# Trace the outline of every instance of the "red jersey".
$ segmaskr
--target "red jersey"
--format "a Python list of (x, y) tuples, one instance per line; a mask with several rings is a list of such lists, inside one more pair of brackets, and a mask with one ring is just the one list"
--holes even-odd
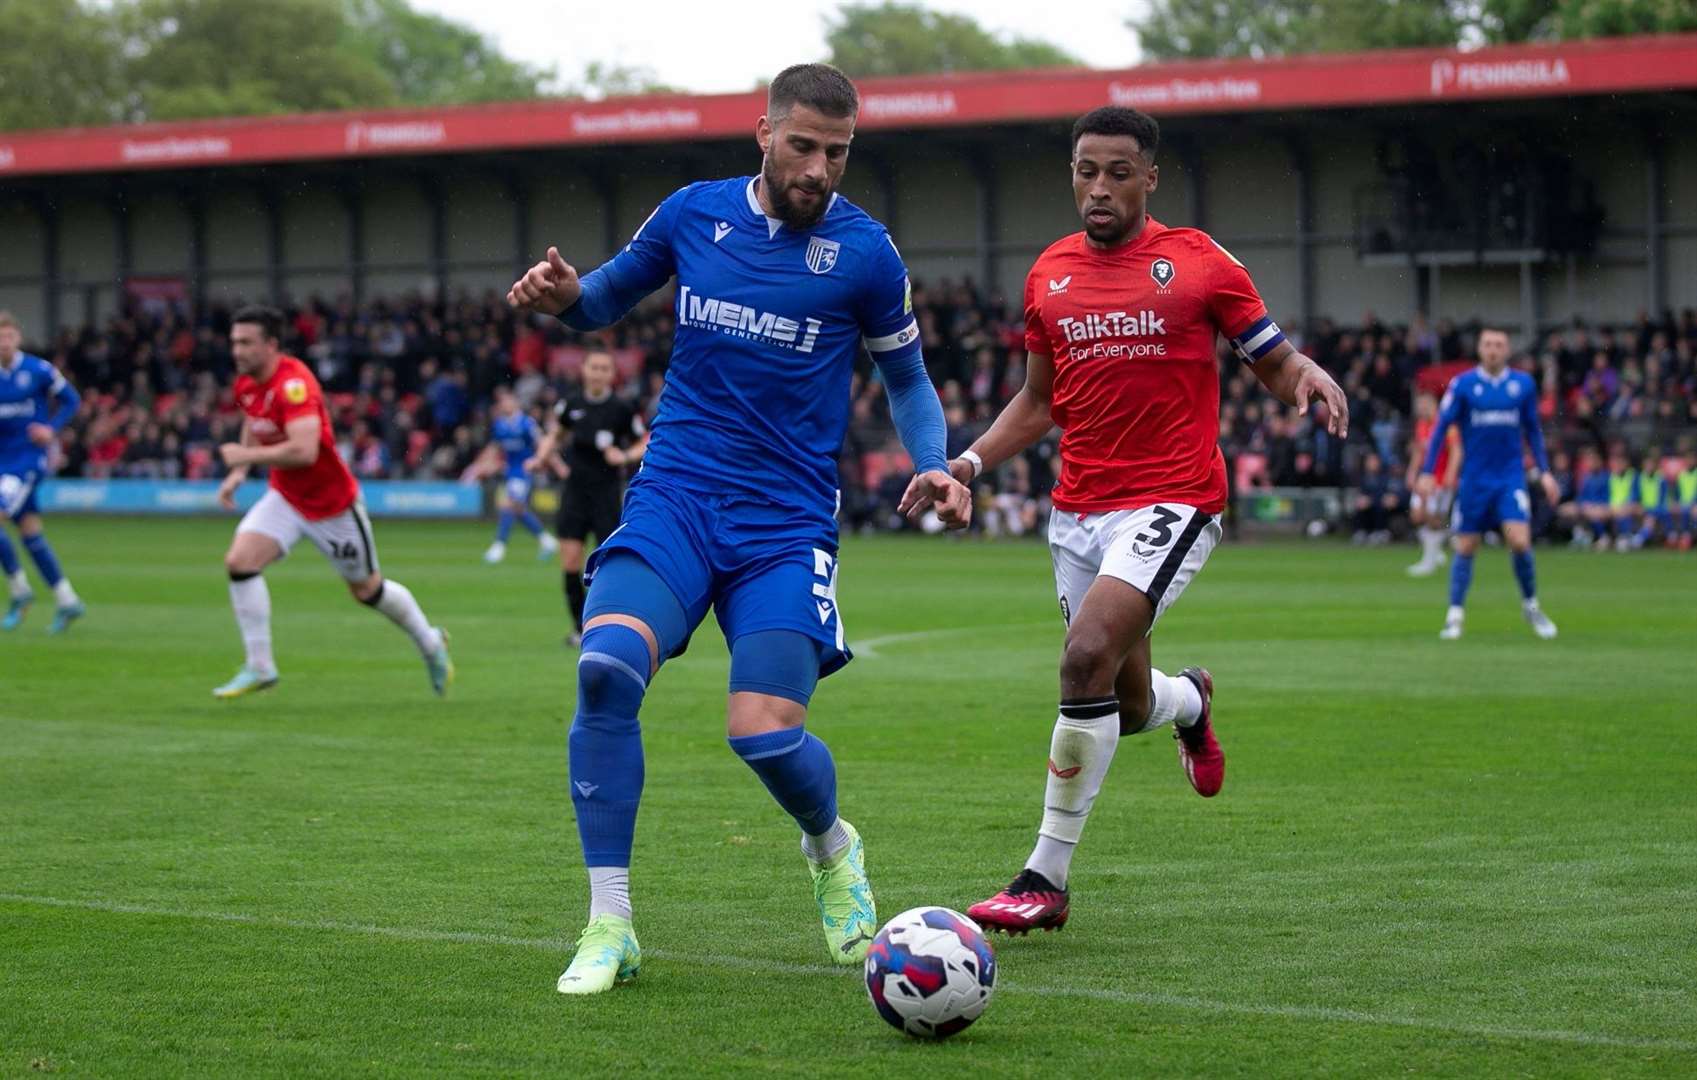
[(1224, 333), (1245, 356), (1258, 359), (1284, 340), (1242, 265), (1202, 231), (1164, 226), (1150, 218), (1137, 238), (1110, 251), (1091, 246), (1082, 231), (1054, 243), (1035, 261), (1024, 294), (1027, 350), (1054, 358), (1051, 417), (1062, 430), (1060, 477), (1052, 495), (1056, 507), (1077, 513), (1133, 509), (1164, 502), (1183, 503), (1214, 514), (1224, 508), (1229, 490), (1219, 445), (1219, 396), (1215, 335)]
[(348, 509), (358, 497), (358, 485), (337, 452), (330, 419), (319, 383), (309, 368), (297, 358), (282, 355), (270, 379), (262, 383), (246, 376), (239, 376), (234, 387), (235, 398), (248, 419), (249, 429), (261, 445), (274, 445), (285, 441), (287, 422), (314, 415), (320, 420), (319, 455), (313, 464), (302, 468), (270, 468), (270, 486), (309, 521), (331, 517)]
[[(1422, 461), (1437, 423), (1436, 417), (1428, 419), (1420, 419), (1415, 422), (1415, 439), (1418, 448), (1416, 462)], [(1451, 440), (1446, 436), (1445, 444), (1440, 450), (1434, 466), (1434, 475), (1441, 486), (1444, 482)]]

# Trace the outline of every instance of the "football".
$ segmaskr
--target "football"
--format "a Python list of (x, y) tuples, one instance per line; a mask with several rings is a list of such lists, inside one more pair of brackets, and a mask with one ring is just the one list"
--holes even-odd
[(879, 1015), (891, 1025), (914, 1037), (942, 1039), (967, 1028), (982, 1014), (994, 992), (997, 968), (992, 950), (978, 926), (965, 916), (948, 908), (934, 906), (910, 909), (889, 920), (875, 937), (866, 958), (866, 980), (869, 996)]

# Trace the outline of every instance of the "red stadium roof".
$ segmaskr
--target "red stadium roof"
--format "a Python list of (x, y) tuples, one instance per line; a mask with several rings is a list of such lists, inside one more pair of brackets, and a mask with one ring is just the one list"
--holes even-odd
[[(1269, 61), (1203, 61), (1147, 65), (1123, 70), (1061, 70), (862, 80), (861, 129), (901, 129), (1066, 119), (1105, 103), (1133, 105), (1157, 115), (1204, 114), (1653, 92), (1697, 88), (1697, 34), (1505, 47), (1473, 51), (1407, 50), (1309, 56)], [(762, 91), (733, 94), (618, 98), (594, 102), (550, 100), (506, 104), (215, 120), (0, 135), (0, 176), (118, 171), (577, 145), (600, 145), (746, 136), (764, 104)]]

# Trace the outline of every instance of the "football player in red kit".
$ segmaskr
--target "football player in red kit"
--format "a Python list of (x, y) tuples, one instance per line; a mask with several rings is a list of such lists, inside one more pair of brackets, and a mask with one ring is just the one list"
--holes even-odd
[(344, 579), (354, 598), (382, 613), (410, 636), (424, 660), (433, 690), (443, 695), (454, 674), (443, 631), (428, 621), (409, 589), (381, 574), (371, 528), (354, 478), (339, 455), (320, 385), (306, 364), (279, 351), (282, 314), (268, 307), (252, 306), (239, 309), (232, 318), (230, 340), (237, 373), (234, 395), (245, 416), (242, 441), (221, 445), (220, 454), (229, 471), (219, 489), (220, 505), (235, 510), (234, 494), (254, 465), (269, 468), (269, 489), (242, 517), (225, 558), (232, 605), (245, 649), (245, 662), (234, 677), (213, 691), (215, 697), (228, 700), (275, 686), (279, 677), (271, 646), (270, 595), (262, 572), (304, 537), (320, 550)]
[[(1146, 215), (1146, 202), (1157, 186), (1158, 124), (1133, 108), (1103, 107), (1083, 117), (1073, 129), (1072, 184), (1084, 229), (1053, 244), (1035, 262), (1024, 289), (1028, 381), (987, 431), (949, 467), (963, 483), (1019, 454), (1057, 425), (1063, 432), (1049, 541), (1066, 635), (1060, 670), (1060, 712), (1052, 734), (1042, 823), (1034, 852), (1010, 886), (968, 910), (984, 929), (1017, 933), (1062, 927), (1069, 915), (1067, 881), (1071, 858), (1121, 736), (1174, 724), (1179, 757), (1192, 786), (1204, 798), (1217, 794), (1224, 780), (1224, 757), (1211, 725), (1212, 676), (1200, 666), (1169, 676), (1151, 667), (1150, 630), (1198, 572), (1222, 534), (1217, 518), (1227, 501), (1227, 477), (1219, 448), (1217, 335), (1222, 335), (1274, 396), (1305, 414), (1314, 403), (1316, 420), (1341, 439), (1347, 430), (1346, 398), (1336, 381), (1284, 339), (1241, 263), (1201, 230), (1167, 227)], [(923, 494), (910, 491), (903, 505), (923, 510)]]

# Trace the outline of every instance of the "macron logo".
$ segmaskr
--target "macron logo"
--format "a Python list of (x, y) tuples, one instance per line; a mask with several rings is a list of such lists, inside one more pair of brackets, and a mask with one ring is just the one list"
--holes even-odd
[(714, 244), (719, 243), (727, 234), (733, 230), (734, 226), (723, 221), (719, 221), (714, 226)]
[(590, 783), (583, 781), (575, 781), (574, 785), (582, 796), (587, 800), (600, 785)]
[(1058, 280), (1052, 279), (1049, 280), (1049, 290), (1051, 294), (1056, 294), (1065, 292), (1070, 284), (1072, 277), (1070, 274)]

